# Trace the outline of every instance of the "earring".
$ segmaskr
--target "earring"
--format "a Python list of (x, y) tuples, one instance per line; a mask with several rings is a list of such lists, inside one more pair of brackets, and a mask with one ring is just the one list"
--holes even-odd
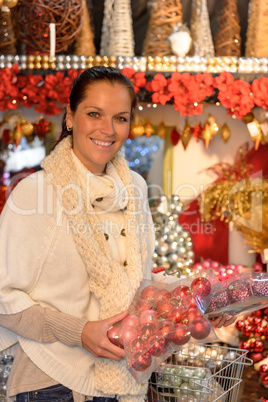
[(72, 128), (67, 126), (67, 130), (68, 132), (72, 131)]

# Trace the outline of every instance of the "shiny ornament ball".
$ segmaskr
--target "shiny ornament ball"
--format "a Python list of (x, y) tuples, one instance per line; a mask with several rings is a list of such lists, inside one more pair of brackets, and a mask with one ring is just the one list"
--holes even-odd
[(152, 310), (146, 310), (140, 315), (140, 319), (139, 320), (141, 325), (153, 323), (155, 325), (157, 325), (158, 318), (157, 317), (158, 315), (156, 311)]
[(193, 293), (201, 297), (204, 297), (209, 295), (211, 291), (211, 284), (209, 280), (200, 276), (192, 281), (191, 288)]
[(154, 335), (147, 340), (147, 342), (146, 346), (148, 349), (147, 353), (151, 354), (153, 356), (158, 357), (163, 355), (167, 352), (168, 348), (168, 342), (165, 337), (157, 334), (155, 335)]
[(263, 358), (263, 357), (262, 353), (257, 353), (253, 352), (248, 355), (248, 356), (252, 361), (253, 359), (253, 363), (256, 363), (262, 360)]
[(240, 302), (248, 298), (252, 295), (251, 287), (250, 283), (244, 280), (240, 279), (239, 279), (232, 282), (231, 283), (227, 288), (227, 292), (229, 300), (231, 304), (233, 303)]
[[(265, 387), (268, 386), (268, 374), (266, 375), (261, 376), (261, 381), (262, 383)], [(265, 402), (265, 400), (263, 401)]]
[(170, 304), (169, 300), (160, 300), (157, 304), (157, 310), (158, 318), (166, 319), (168, 316), (170, 312), (173, 308), (174, 307)]
[(164, 320), (160, 322), (159, 331), (162, 336), (167, 337), (174, 329), (174, 324), (169, 320)]
[(236, 328), (241, 331), (245, 325), (245, 322), (242, 320), (237, 320), (235, 324)]
[(122, 348), (123, 347), (122, 330), (121, 328), (117, 326), (114, 326), (108, 330), (107, 335), (110, 341), (115, 345)]
[(243, 329), (243, 333), (245, 336), (249, 336), (254, 333), (254, 327), (249, 324), (246, 324)]
[(190, 323), (195, 319), (203, 316), (201, 312), (198, 308), (190, 308), (189, 310), (184, 313), (182, 320), (183, 318), (183, 323), (186, 324)]
[(151, 323), (152, 324), (146, 324), (140, 325), (140, 327), (138, 329), (138, 333), (141, 338), (146, 341), (151, 336), (156, 334), (156, 331), (157, 329), (155, 325)]
[(251, 349), (251, 344), (247, 341), (243, 341), (245, 342), (241, 342), (239, 346), (240, 349), (250, 351)]
[(135, 309), (138, 316), (139, 316), (145, 311), (150, 310), (154, 310), (156, 307), (154, 301), (150, 300), (140, 299), (136, 305)]
[(122, 328), (127, 327), (133, 327), (137, 328), (139, 325), (140, 321), (139, 317), (135, 315), (129, 314), (121, 321), (121, 326)]
[(169, 334), (167, 339), (177, 345), (183, 345), (187, 343), (190, 340), (191, 336), (191, 335), (186, 325), (180, 323), (176, 323), (174, 326), (174, 331), (173, 331)]
[(224, 290), (218, 293), (213, 296), (210, 304), (207, 309), (206, 313), (212, 312), (223, 308), (227, 306), (229, 304), (229, 300), (227, 291), (225, 288)]
[(210, 263), (211, 265), (210, 261), (206, 260), (205, 259), (202, 263), (203, 268), (206, 269), (210, 268)]
[(129, 349), (131, 353), (138, 352), (139, 352), (143, 351), (145, 347), (145, 343), (143, 339), (140, 338), (142, 337), (138, 337), (131, 340), (128, 345), (128, 349)]
[(256, 352), (263, 352), (264, 348), (264, 345), (262, 341), (258, 340), (256, 340), (253, 346), (253, 351)]
[(195, 297), (191, 294), (186, 296), (182, 299), (183, 305), (186, 309), (188, 309), (197, 307), (197, 306)]
[(123, 340), (124, 345), (128, 345), (129, 344), (131, 340), (136, 339), (138, 335), (138, 330), (136, 328), (132, 327), (126, 327), (122, 328), (122, 334), (121, 336)]
[(146, 286), (141, 292), (141, 298), (147, 300), (152, 300), (154, 301), (157, 296), (159, 292), (159, 291), (156, 287), (152, 286)]
[(192, 337), (198, 340), (206, 338), (209, 334), (211, 329), (211, 326), (209, 322), (203, 318), (202, 317), (198, 317), (188, 324), (189, 328)]
[(171, 297), (171, 292), (167, 291), (169, 290), (164, 289), (160, 289), (158, 294), (155, 300), (155, 303), (158, 304), (158, 302), (165, 300), (169, 300)]
[(141, 372), (145, 371), (151, 366), (152, 360), (151, 355), (147, 354), (149, 353), (141, 354), (138, 352), (134, 352), (136, 353), (133, 353), (130, 359), (132, 368), (136, 371), (141, 371)]
[(175, 322), (179, 322), (181, 321), (183, 316), (185, 313), (185, 309), (181, 307), (177, 306), (178, 307), (173, 307), (170, 311), (167, 318), (172, 322), (175, 323)]
[(183, 299), (185, 296), (190, 295), (190, 289), (189, 287), (184, 285), (181, 285), (177, 287), (171, 292), (172, 297), (180, 297), (178, 298)]
[(260, 375), (267, 374), (268, 376), (268, 366), (267, 364), (263, 364), (262, 366), (261, 364), (259, 371)]

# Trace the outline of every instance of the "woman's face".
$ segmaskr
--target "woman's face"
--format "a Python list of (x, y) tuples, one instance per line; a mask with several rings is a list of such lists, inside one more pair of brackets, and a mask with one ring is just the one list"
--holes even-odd
[(128, 137), (130, 128), (131, 108), (131, 98), (128, 89), (117, 83), (113, 85), (106, 82), (99, 82), (88, 87), (84, 100), (78, 105), (77, 110), (73, 113), (68, 106), (66, 120), (67, 126), (72, 128), (73, 132), (73, 150), (75, 154), (86, 167), (93, 173), (101, 173), (105, 171), (105, 166), (120, 149)]

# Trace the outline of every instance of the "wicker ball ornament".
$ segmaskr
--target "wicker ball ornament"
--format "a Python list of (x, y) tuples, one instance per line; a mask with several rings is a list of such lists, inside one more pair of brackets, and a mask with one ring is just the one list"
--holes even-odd
[(27, 0), (22, 2), (19, 1), (16, 7), (12, 11), (14, 22), (14, 26), (17, 38), (28, 45), (33, 49), (42, 52), (50, 52), (50, 34), (49, 23), (56, 23), (56, 53), (66, 51), (68, 47), (76, 38), (81, 30), (83, 17), (83, 0)]

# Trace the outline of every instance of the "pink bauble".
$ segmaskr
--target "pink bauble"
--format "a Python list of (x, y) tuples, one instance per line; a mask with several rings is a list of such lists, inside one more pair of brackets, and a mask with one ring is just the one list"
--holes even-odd
[(155, 303), (156, 305), (161, 301), (165, 300), (169, 300), (171, 297), (171, 292), (167, 291), (169, 290), (164, 289), (160, 289), (158, 294), (157, 295), (155, 299)]
[(121, 326), (122, 328), (127, 327), (138, 327), (140, 320), (138, 316), (132, 314), (127, 316), (121, 321)]
[(169, 300), (168, 300), (162, 299), (164, 300), (160, 300), (157, 304), (157, 310), (158, 318), (166, 319), (171, 310), (172, 310), (173, 306), (170, 305)]
[(207, 260), (204, 260), (202, 263), (203, 268), (206, 269), (210, 268), (211, 264), (211, 262)]
[(168, 335), (167, 339), (177, 345), (183, 345), (187, 343), (190, 340), (191, 336), (190, 332), (189, 331), (185, 325), (180, 323), (176, 323), (174, 326), (174, 330)]
[(138, 337), (133, 339), (129, 342), (128, 349), (129, 349), (131, 353), (137, 352), (141, 352), (140, 353), (144, 350), (145, 344), (144, 340), (139, 337), (138, 335)]
[(137, 338), (138, 334), (138, 330), (136, 328), (132, 327), (124, 327), (122, 330), (122, 337), (124, 345), (125, 346), (129, 345), (130, 341), (131, 341), (136, 338)]
[(123, 347), (122, 330), (121, 328), (117, 326), (114, 326), (108, 330), (107, 335), (110, 341), (114, 344), (119, 347)]
[(132, 368), (136, 371), (146, 371), (150, 366), (152, 362), (152, 359), (150, 354), (146, 353), (134, 352), (131, 356), (130, 360)]
[(190, 322), (188, 326), (192, 337), (198, 340), (206, 338), (209, 335), (211, 327), (210, 323), (208, 321), (201, 317), (199, 317)]
[(203, 265), (200, 263), (196, 263), (193, 265), (193, 269), (195, 270), (199, 270), (200, 272), (203, 268)]
[(153, 335), (155, 335), (157, 330), (156, 326), (152, 323), (148, 324), (144, 324), (139, 326), (138, 331), (138, 335), (145, 341), (150, 337)]
[(139, 300), (135, 307), (135, 311), (138, 316), (139, 316), (145, 311), (150, 310), (154, 310), (156, 307), (154, 301), (150, 300), (140, 299), (142, 300)]
[(170, 311), (168, 315), (168, 320), (169, 320), (174, 323), (176, 322), (180, 322), (182, 319), (183, 315), (184, 315), (186, 310), (184, 308), (180, 307), (173, 307)]
[(200, 276), (192, 281), (191, 288), (193, 293), (201, 297), (204, 297), (209, 295), (211, 291), (211, 284), (209, 280)]
[(154, 301), (157, 296), (160, 290), (153, 286), (146, 286), (141, 292), (141, 298), (145, 299), (146, 300), (152, 300)]
[(218, 269), (220, 265), (220, 263), (216, 261), (212, 261), (211, 264), (211, 268), (214, 269)]
[(190, 294), (190, 289), (189, 287), (184, 285), (181, 285), (177, 287), (172, 291), (171, 296), (177, 298), (182, 299), (186, 296)]
[(148, 348), (147, 353), (151, 354), (153, 356), (158, 357), (163, 355), (167, 352), (168, 346), (168, 342), (165, 337), (157, 334), (155, 335), (154, 335), (148, 339), (146, 346)]
[(158, 320), (157, 316), (158, 316), (157, 312), (153, 310), (146, 310), (148, 311), (144, 311), (140, 316), (140, 320), (139, 320), (141, 325), (146, 324), (154, 323), (156, 325)]
[(187, 309), (195, 307), (197, 307), (196, 301), (194, 295), (193, 295), (190, 293), (191, 294), (183, 298), (183, 306)]

